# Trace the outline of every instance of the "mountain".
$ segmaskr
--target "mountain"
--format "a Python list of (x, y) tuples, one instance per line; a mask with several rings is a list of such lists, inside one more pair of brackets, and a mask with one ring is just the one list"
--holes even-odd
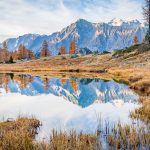
[(133, 37), (137, 35), (139, 42), (142, 42), (143, 37), (144, 38), (147, 31), (147, 27), (145, 23), (141, 23), (137, 20), (128, 21), (128, 22), (124, 21), (120, 19), (114, 19), (107, 23), (92, 23), (82, 19), (79, 19), (74, 23), (63, 29), (59, 32), (56, 32), (50, 35), (27, 34), (16, 38), (7, 39), (6, 42), (7, 42), (9, 51), (13, 51), (16, 50), (21, 43), (23, 44), (29, 49), (33, 50), (34, 53), (38, 55), (40, 52), (42, 42), (45, 40), (48, 42), (50, 51), (52, 55), (57, 55), (59, 51), (60, 46), (64, 45), (66, 48), (68, 53), (70, 42), (74, 39), (76, 39), (77, 44), (79, 49), (80, 48), (87, 48), (91, 50), (92, 51), (97, 51), (101, 52), (107, 50), (107, 51), (111, 51), (115, 49), (121, 49), (125, 47), (131, 46), (133, 43)]

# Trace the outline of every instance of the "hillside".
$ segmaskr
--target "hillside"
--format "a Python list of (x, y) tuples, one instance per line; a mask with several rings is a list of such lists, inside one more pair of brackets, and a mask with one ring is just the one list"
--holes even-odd
[(59, 49), (63, 44), (66, 48), (68, 54), (70, 43), (75, 37), (78, 48), (85, 48), (85, 47), (91, 50), (92, 51), (97, 51), (101, 52), (107, 50), (107, 51), (111, 51), (115, 49), (120, 49), (131, 46), (133, 43), (133, 36), (137, 36), (140, 43), (141, 43), (146, 34), (147, 28), (146, 24), (142, 23), (141, 23), (137, 20), (129, 21), (127, 22), (120, 19), (114, 19), (111, 21), (107, 23), (92, 23), (82, 19), (79, 19), (74, 23), (63, 29), (60, 32), (56, 32), (50, 35), (27, 34), (16, 38), (6, 39), (9, 51), (13, 51), (17, 49), (18, 48), (20, 44), (24, 44), (27, 48), (32, 50), (36, 55), (39, 55), (41, 48), (42, 43), (45, 39), (47, 41), (49, 45), (49, 49), (52, 55), (57, 55), (59, 51)]

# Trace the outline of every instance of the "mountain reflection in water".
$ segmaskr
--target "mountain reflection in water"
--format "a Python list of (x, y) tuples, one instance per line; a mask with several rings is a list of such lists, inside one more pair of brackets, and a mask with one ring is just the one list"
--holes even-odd
[(117, 106), (122, 105), (127, 102), (131, 102), (135, 103), (138, 98), (138, 97), (134, 92), (129, 89), (127, 85), (115, 82), (116, 81), (108, 81), (97, 79), (82, 79), (73, 77), (69, 79), (64, 78), (58, 79), (60, 78), (46, 78), (34, 77), (30, 75), (24, 75), (4, 74), (0, 74), (0, 91), (4, 88), (6, 93), (20, 93), (21, 95), (34, 96), (35, 96), (43, 94), (50, 94), (61, 97), (66, 100), (71, 102), (82, 107), (83, 108), (87, 107), (93, 104), (94, 103), (105, 103), (110, 102)]

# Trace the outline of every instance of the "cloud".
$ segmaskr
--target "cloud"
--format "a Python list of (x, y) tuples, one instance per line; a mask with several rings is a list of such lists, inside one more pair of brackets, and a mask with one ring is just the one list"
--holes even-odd
[(0, 18), (0, 42), (6, 38), (11, 37), (16, 37), (16, 36), (28, 33), (49, 34), (60, 30), (80, 18), (86, 19), (92, 22), (106, 22), (114, 18), (119, 18), (127, 20), (136, 19), (142, 19), (142, 4), (144, 0), (87, 0), (49, 0), (45, 1), (41, 0), (0, 0), (0, 11), (1, 9)]

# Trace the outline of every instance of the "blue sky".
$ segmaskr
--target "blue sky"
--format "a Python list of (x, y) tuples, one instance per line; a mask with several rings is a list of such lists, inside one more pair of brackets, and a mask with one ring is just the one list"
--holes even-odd
[(142, 7), (144, 4), (144, 0), (0, 0), (0, 42), (7, 38), (16, 37), (20, 35), (29, 33), (48, 34), (58, 31), (80, 18), (82, 18), (92, 22), (107, 22), (114, 18), (118, 18), (126, 20), (130, 20), (137, 19), (143, 22), (142, 13)]

